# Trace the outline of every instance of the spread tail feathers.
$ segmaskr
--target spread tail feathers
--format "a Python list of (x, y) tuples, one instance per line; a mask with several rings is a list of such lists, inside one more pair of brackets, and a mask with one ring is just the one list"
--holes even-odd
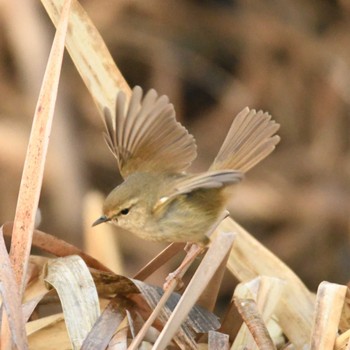
[(250, 110), (246, 106), (236, 117), (233, 122), (226, 138), (221, 148), (210, 169), (211, 170), (216, 170), (231, 169), (238, 170), (245, 173), (246, 172), (270, 154), (275, 148), (276, 144), (280, 141), (280, 137), (275, 134), (279, 128), (279, 124), (272, 120), (270, 115), (261, 111)]

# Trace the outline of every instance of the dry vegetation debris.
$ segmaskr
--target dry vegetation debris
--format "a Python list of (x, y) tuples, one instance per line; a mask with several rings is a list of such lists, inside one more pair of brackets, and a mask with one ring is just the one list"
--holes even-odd
[[(57, 196), (57, 210), (62, 212), (70, 232), (80, 232), (78, 221), (83, 207), (76, 198), (81, 198), (84, 187), (79, 184), (79, 160), (71, 147), (66, 162), (59, 153), (53, 159), (64, 167), (63, 172), (48, 169), (47, 180), (43, 173), (65, 44), (99, 111), (105, 106), (112, 107), (117, 90), (131, 91), (91, 20), (77, 1), (43, 1), (44, 6), (57, 29), (36, 109), (13, 223), (2, 226), (1, 236), (11, 237), (11, 251), (8, 255), (4, 240), (0, 241), (0, 291), (3, 303), (1, 323), (1, 347), (9, 350), (13, 345), (20, 349), (97, 349), (178, 348), (239, 349), (243, 346), (250, 349), (349, 349), (349, 292), (346, 285), (310, 280), (319, 285), (315, 296), (291, 269), (238, 224), (228, 217), (218, 228), (208, 250), (182, 295), (175, 294), (176, 280), (164, 294), (161, 288), (142, 282), (183, 249), (181, 244), (170, 245), (132, 278), (121, 272), (125, 270), (110, 248), (116, 243), (109, 231), (105, 234), (107, 250), (102, 250), (104, 264), (67, 241), (34, 229), (35, 220), (42, 183), (46, 181), (48, 196)], [(314, 7), (297, 2), (286, 3), (288, 13), (276, 3), (271, 13), (252, 1), (244, 5), (238, 2), (234, 23), (229, 11), (220, 10), (223, 17), (214, 16), (208, 9), (193, 2), (182, 4), (171, 11), (165, 2), (153, 1), (146, 7), (136, 1), (129, 6), (122, 3), (103, 20), (116, 20), (125, 29), (111, 33), (107, 40), (113, 40), (116, 34), (119, 43), (135, 40), (146, 59), (154, 60), (155, 73), (148, 79), (173, 97), (183, 116), (194, 110), (204, 111), (194, 104), (189, 108), (180, 97), (180, 76), (193, 82), (185, 85), (187, 96), (210, 101), (207, 95), (193, 93), (200, 81), (207, 85), (209, 96), (220, 101), (215, 111), (207, 104), (204, 119), (191, 121), (202, 137), (209, 139), (199, 124), (216, 125), (218, 113), (236, 111), (242, 103), (255, 103), (279, 116), (287, 141), (270, 165), (272, 169), (284, 168), (280, 175), (266, 174), (279, 188), (280, 193), (256, 180), (243, 190), (244, 199), (236, 209), (240, 218), (247, 207), (260, 219), (264, 217), (268, 229), (279, 227), (277, 241), (288, 231), (294, 230), (295, 236), (288, 235), (289, 243), (307, 267), (307, 254), (318, 260), (342, 259), (339, 243), (320, 245), (330, 230), (340, 242), (341, 231), (348, 231), (348, 207), (349, 144), (348, 140), (349, 80), (348, 64), (350, 51), (346, 46), (346, 22), (332, 18), (341, 10), (343, 19), (348, 17), (349, 9), (345, 2)], [(202, 29), (214, 28), (223, 35), (221, 45), (231, 47), (229, 40), (236, 38), (234, 48), (240, 52), (225, 51), (229, 57), (240, 57), (235, 66), (223, 67), (227, 61), (217, 52), (212, 52), (215, 59), (193, 54), (188, 41), (174, 57), (172, 47), (164, 38), (169, 38), (172, 27), (179, 26), (178, 36), (172, 38), (172, 43), (181, 38), (179, 34), (192, 25), (186, 20), (195, 9)], [(226, 268), (239, 280), (220, 322), (213, 313)], [(167, 29), (162, 37), (151, 34), (157, 26), (145, 33), (130, 35), (136, 26), (126, 24), (122, 9), (146, 18), (158, 18), (157, 25)], [(2, 114), (11, 114), (11, 104), (19, 105), (14, 91), (16, 87), (3, 58), (0, 68), (8, 85), (0, 83), (1, 95), (13, 96), (2, 104)], [(23, 76), (35, 80), (35, 63), (32, 68), (25, 57), (26, 45), (12, 32), (15, 51), (22, 59)], [(23, 161), (17, 149), (2, 147), (1, 158), (9, 171)], [(11, 132), (11, 125), (4, 123), (0, 129), (3, 143), (20, 136)], [(207, 30), (206, 40), (197, 31), (198, 45), (210, 53), (210, 36)], [(317, 41), (310, 35), (306, 23), (322, 32)], [(29, 255), (31, 246), (48, 253), (49, 257)], [(98, 247), (98, 240), (85, 229), (91, 247)], [(60, 141), (70, 134), (61, 123)], [(3, 6), (3, 13), (13, 11), (15, 2)], [(96, 151), (96, 158), (89, 161), (105, 167)], [(92, 207), (99, 206), (99, 197), (91, 196)], [(303, 17), (297, 17), (298, 11), (309, 8), (319, 12), (305, 11)], [(302, 243), (303, 228), (311, 233)], [(1, 207), (7, 206), (5, 188)], [(23, 11), (33, 11), (30, 5), (23, 5)], [(88, 132), (89, 143), (94, 144), (94, 137)], [(13, 29), (14, 25), (7, 18), (6, 26)], [(223, 60), (222, 66), (216, 64), (217, 56)], [(201, 68), (192, 71), (191, 62)], [(317, 176), (317, 180), (308, 187), (310, 180)], [(175, 21), (179, 17), (184, 18), (180, 25)], [(87, 223), (94, 220), (86, 213)], [(73, 213), (67, 214), (67, 202)], [(161, 75), (171, 79), (166, 84)], [(90, 11), (97, 5), (89, 2)], [(154, 55), (160, 49), (165, 55)], [(286, 149), (294, 144), (294, 152)], [(148, 25), (145, 19), (139, 26)], [(289, 251), (279, 255), (293, 254)], [(297, 19), (302, 21), (298, 28)]]

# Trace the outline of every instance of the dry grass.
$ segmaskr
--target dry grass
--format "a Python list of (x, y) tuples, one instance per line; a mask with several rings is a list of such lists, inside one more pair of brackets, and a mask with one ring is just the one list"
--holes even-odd
[[(207, 349), (350, 349), (349, 293), (346, 285), (321, 281), (315, 296), (290, 268), (250, 234), (230, 218), (225, 219), (216, 230), (209, 248), (181, 295), (173, 293), (179, 282), (174, 281), (166, 291), (143, 281), (156, 274), (160, 281), (167, 262), (182, 251), (183, 245), (174, 243), (160, 253), (132, 278), (127, 276), (119, 239), (104, 227), (92, 233), (87, 223), (84, 230), (89, 254), (64, 240), (35, 229), (34, 224), (42, 185), (53, 188), (61, 207), (70, 207), (75, 215), (83, 210), (76, 200), (83, 190), (79, 184), (75, 190), (69, 182), (64, 192), (60, 184), (75, 178), (67, 167), (56, 175), (50, 170), (45, 181), (44, 169), (65, 43), (74, 64), (100, 112), (104, 106), (111, 108), (118, 89), (130, 94), (130, 89), (115, 63), (99, 33), (82, 7), (75, 1), (41, 1), (57, 29), (34, 115), (13, 224), (4, 224), (1, 234), (12, 239), (9, 255), (4, 240), (0, 239), (0, 289), (3, 305), (1, 323), (1, 349), (38, 349), (165, 349)], [(312, 143), (301, 165), (304, 175), (316, 157), (323, 156), (319, 171), (331, 167), (339, 170), (337, 155), (342, 145), (337, 133), (342, 127), (343, 120), (327, 118), (330, 113), (339, 113), (338, 99), (348, 102), (347, 67), (343, 61), (334, 60), (324, 87), (312, 91), (320, 96), (319, 103), (311, 109), (311, 114), (319, 113), (308, 121), (311, 125), (305, 134), (312, 134)], [(314, 213), (326, 213), (331, 218), (326, 204), (320, 208), (320, 202), (326, 198), (333, 199), (334, 191), (304, 193), (302, 187), (285, 186), (282, 195), (276, 193), (273, 187), (260, 187), (257, 181), (252, 187), (260, 196), (260, 201), (250, 194), (251, 189), (243, 187), (242, 211), (249, 205), (257, 216), (266, 216), (273, 224), (284, 221), (287, 210), (295, 225), (317, 219), (316, 227), (329, 222)], [(288, 88), (300, 88), (293, 75), (297, 65), (289, 72), (290, 86), (281, 85), (280, 72), (266, 72), (261, 68), (267, 64), (268, 54), (263, 49), (253, 72), (244, 63), (241, 70), (248, 78), (246, 87), (232, 80), (229, 88), (221, 95), (219, 109), (206, 115), (206, 128), (211, 124), (220, 110), (232, 111), (238, 108), (238, 102), (232, 102), (231, 96), (237, 96), (239, 102), (260, 102), (258, 97), (282, 89), (288, 97)], [(220, 31), (228, 34), (232, 30), (240, 31), (244, 24), (254, 24), (259, 30), (261, 45), (270, 47), (271, 42), (280, 48), (281, 33), (299, 45), (298, 54), (325, 60), (326, 53), (309, 42), (292, 28), (270, 20), (267, 12), (258, 17), (246, 12), (232, 29), (226, 25), (224, 10), (220, 20), (201, 9), (197, 14), (199, 19), (205, 18)], [(121, 3), (119, 10), (110, 17), (119, 19), (124, 31), (119, 31), (120, 40), (146, 40), (148, 46), (165, 54), (152, 56), (159, 71), (164, 73), (169, 59), (175, 72), (180, 73), (179, 65), (164, 41), (143, 34), (128, 36), (134, 29), (123, 22), (121, 14), (125, 4)], [(171, 14), (162, 2), (154, 1), (146, 8), (137, 2), (132, 4), (146, 15), (166, 21), (169, 28), (176, 25), (171, 16), (184, 16), (197, 5), (191, 3), (177, 7)], [(224, 272), (227, 268), (238, 281), (229, 302), (224, 305), (224, 315), (220, 322), (213, 313), (217, 304), (220, 287), (225, 281)], [(290, 132), (287, 139), (292, 143), (299, 138), (298, 128), (287, 119), (297, 112), (292, 100), (288, 109), (279, 107), (283, 102), (272, 99), (268, 102), (273, 105)], [(84, 221), (93, 223), (101, 202), (100, 195), (86, 196)], [(156, 73), (153, 78), (173, 97), (180, 110), (179, 83), (174, 73), (165, 72), (173, 81), (166, 86)], [(211, 71), (221, 79), (229, 78), (223, 69), (213, 67), (210, 61), (198, 57), (197, 61), (203, 71)], [(250, 38), (246, 56), (256, 59), (259, 46)], [(81, 231), (74, 215), (67, 225), (76, 232)], [(333, 213), (343, 225), (344, 216), (336, 210), (340, 204), (336, 201)], [(261, 85), (264, 78), (272, 81), (269, 90), (265, 92)], [(295, 51), (286, 47), (280, 54), (292, 57)], [(5, 149), (10, 155), (14, 163), (22, 160), (9, 149)], [(38, 249), (42, 256), (29, 255), (31, 247)], [(301, 247), (299, 240), (289, 238), (293, 247)], [(290, 181), (298, 177), (298, 171), (291, 169)], [(71, 166), (75, 168), (74, 156), (67, 153)], [(4, 5), (4, 12), (13, 10), (15, 5)], [(181, 52), (182, 57), (192, 57), (188, 49)], [(219, 93), (214, 83), (210, 91), (214, 95)], [(312, 254), (312, 242), (303, 249)], [(299, 206), (300, 210), (290, 207), (292, 199)], [(281, 155), (278, 160), (283, 168), (286, 162)], [(188, 79), (202, 79), (194, 72)], [(311, 127), (318, 121), (322, 126), (315, 130)], [(4, 141), (10, 135), (3, 126)], [(62, 121), (56, 126), (66, 131)], [(25, 46), (23, 42), (17, 46), (18, 51)], [(61, 155), (54, 160), (60, 163)], [(344, 167), (348, 172), (348, 160)]]

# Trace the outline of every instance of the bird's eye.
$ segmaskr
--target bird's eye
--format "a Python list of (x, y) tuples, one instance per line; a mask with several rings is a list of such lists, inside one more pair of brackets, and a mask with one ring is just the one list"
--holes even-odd
[(124, 208), (126, 209), (123, 209), (119, 212), (123, 215), (127, 215), (129, 212), (129, 208)]

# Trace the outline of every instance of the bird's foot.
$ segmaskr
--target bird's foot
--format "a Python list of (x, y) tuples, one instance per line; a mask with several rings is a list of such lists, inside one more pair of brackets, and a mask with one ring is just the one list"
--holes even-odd
[(184, 250), (188, 251), (186, 256), (178, 268), (173, 272), (168, 275), (162, 289), (167, 290), (173, 283), (177, 284), (182, 283), (182, 278), (185, 273), (191, 264), (205, 249), (204, 247), (193, 243), (192, 244), (188, 243), (187, 244)]

